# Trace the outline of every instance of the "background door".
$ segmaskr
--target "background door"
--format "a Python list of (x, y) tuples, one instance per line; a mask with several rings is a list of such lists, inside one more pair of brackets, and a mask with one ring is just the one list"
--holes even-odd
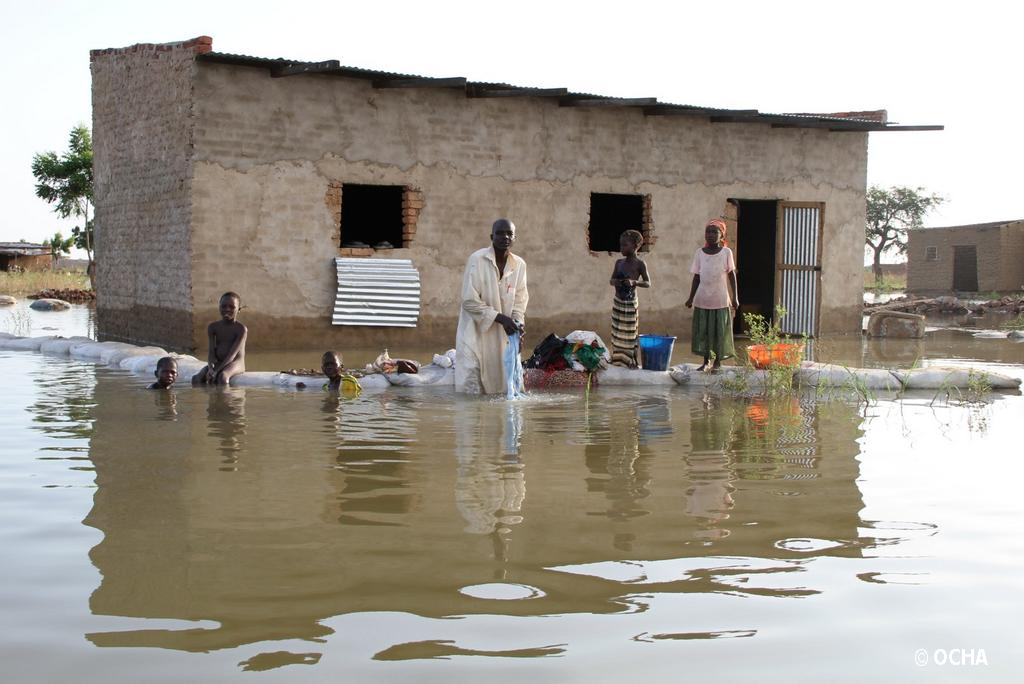
[(977, 258), (976, 246), (953, 246), (953, 289), (957, 291), (972, 292), (978, 292)]
[(805, 334), (812, 338), (818, 335), (821, 289), (821, 259), (824, 203), (780, 202), (778, 211), (776, 282), (776, 303), (784, 307), (788, 313), (781, 321), (782, 332), (796, 335)]

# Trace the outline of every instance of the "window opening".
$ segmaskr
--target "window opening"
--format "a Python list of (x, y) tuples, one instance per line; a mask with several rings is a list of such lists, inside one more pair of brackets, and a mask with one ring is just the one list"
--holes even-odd
[(938, 257), (937, 246), (927, 246), (926, 248), (925, 257), (927, 261), (937, 261)]
[(649, 247), (647, 243), (650, 236), (650, 215), (649, 202), (645, 202), (645, 196), (639, 195), (592, 193), (590, 203), (590, 220), (588, 228), (588, 243), (591, 251), (619, 252), (619, 239), (622, 232), (632, 229), (641, 231), (645, 237), (645, 247)]
[(405, 246), (403, 235), (404, 222), (403, 217), (403, 194), (406, 189), (402, 186), (370, 185), (344, 183), (341, 190), (340, 246), (346, 248), (370, 248), (379, 249), (400, 248)]

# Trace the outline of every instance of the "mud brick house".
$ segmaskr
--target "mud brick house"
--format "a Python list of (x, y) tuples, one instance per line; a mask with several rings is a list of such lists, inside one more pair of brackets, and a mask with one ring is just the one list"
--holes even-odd
[(0, 242), (0, 271), (22, 270), (33, 271), (41, 270), (51, 267), (52, 263), (50, 248), (46, 245), (23, 242)]
[[(490, 224), (498, 217), (510, 217), (519, 229), (515, 250), (528, 261), (531, 296), (527, 318), (534, 335), (585, 328), (607, 334), (611, 293), (608, 283), (621, 230), (641, 229), (654, 287), (641, 293), (641, 331), (688, 335), (691, 313), (682, 306), (689, 286), (688, 266), (710, 217), (726, 216), (741, 275), (741, 301), (768, 313), (778, 301), (791, 311), (785, 323), (793, 332), (855, 331), (859, 329), (868, 132), (941, 128), (890, 125), (884, 111), (834, 114), (772, 114), (661, 103), (653, 98), (626, 99), (547, 89), (388, 73), (344, 66), (337, 61), (305, 62), (216, 53), (208, 36), (183, 42), (92, 51), (98, 281), (98, 327), (102, 337), (191, 349), (205, 344), (205, 325), (216, 318), (218, 297), (225, 289), (240, 292), (251, 345), (269, 348), (453, 343), (461, 275), (468, 254), (488, 244)], [(397, 295), (386, 286), (405, 283)]]
[(907, 289), (914, 293), (931, 294), (953, 291), (967, 292), (1020, 291), (1024, 286), (1024, 219), (947, 227), (923, 228), (908, 231), (908, 268)]

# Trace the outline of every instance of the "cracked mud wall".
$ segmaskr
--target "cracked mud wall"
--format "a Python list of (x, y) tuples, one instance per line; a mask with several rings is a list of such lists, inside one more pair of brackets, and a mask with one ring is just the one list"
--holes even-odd
[[(460, 89), (374, 89), (369, 81), (316, 75), (271, 78), (265, 69), (201, 62), (197, 64), (195, 150), (192, 189), (194, 339), (204, 340), (204, 325), (215, 318), (219, 293), (230, 289), (241, 293), (252, 346), (275, 348), (399, 343), (411, 340), (443, 346), (453, 344), (462, 270), (469, 253), (488, 244), (490, 223), (502, 215), (516, 222), (519, 237), (513, 250), (527, 259), (531, 294), (527, 323), (536, 335), (582, 327), (607, 335), (612, 291), (608, 284), (616, 254), (589, 252), (587, 237), (590, 192), (650, 195), (657, 244), (645, 255), (655, 286), (640, 293), (641, 330), (689, 337), (690, 312), (682, 306), (689, 289), (689, 264), (708, 218), (720, 215), (727, 197), (825, 202), (821, 332), (859, 331), (867, 135), (733, 123), (713, 124), (701, 118), (645, 116), (637, 109), (559, 107), (556, 100), (527, 98), (467, 99)], [(332, 182), (413, 186), (422, 191), (424, 203), (411, 247), (378, 252), (379, 257), (412, 259), (422, 277), (422, 310), (417, 330), (330, 326), (335, 290), (333, 258), (340, 255), (338, 221), (325, 199)]]

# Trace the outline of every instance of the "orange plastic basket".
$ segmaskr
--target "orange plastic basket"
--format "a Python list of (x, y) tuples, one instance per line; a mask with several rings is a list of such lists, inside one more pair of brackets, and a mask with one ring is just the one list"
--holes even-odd
[(802, 360), (802, 345), (793, 343), (779, 343), (769, 347), (762, 345), (751, 345), (747, 347), (747, 355), (753, 365), (759, 369), (766, 369), (774, 365), (796, 366)]

